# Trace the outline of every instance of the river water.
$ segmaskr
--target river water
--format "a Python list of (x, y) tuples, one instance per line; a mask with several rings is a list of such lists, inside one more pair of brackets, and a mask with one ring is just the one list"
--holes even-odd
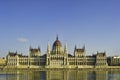
[(120, 80), (120, 71), (56, 71), (52, 70), (54, 71), (0, 71), (0, 80)]

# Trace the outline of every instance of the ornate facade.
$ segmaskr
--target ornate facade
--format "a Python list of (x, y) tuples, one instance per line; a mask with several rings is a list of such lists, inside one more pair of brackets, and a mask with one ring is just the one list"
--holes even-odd
[(109, 66), (120, 66), (120, 56), (114, 56), (112, 57), (108, 57), (108, 60), (107, 61)]
[(23, 54), (18, 54), (17, 52), (13, 53), (14, 52), (9, 52), (6, 58), (7, 60), (7, 67), (10, 68), (14, 67), (21, 68), (84, 68), (86, 67), (91, 68), (97, 66), (106, 66), (107, 68), (107, 62), (106, 53), (99, 53), (99, 52), (95, 55), (90, 56), (86, 56), (86, 53), (85, 46), (81, 47), (83, 48), (77, 48), (77, 47), (76, 45), (74, 51), (73, 55), (69, 54), (68, 51), (67, 44), (64, 45), (64, 50), (61, 43), (58, 38), (58, 36), (53, 44), (52, 48), (52, 50), (50, 45), (48, 42), (47, 49), (47, 53), (43, 55), (41, 55), (41, 51), (39, 47), (37, 48), (39, 49), (34, 49), (30, 47), (29, 51), (29, 55), (25, 56), (21, 55)]

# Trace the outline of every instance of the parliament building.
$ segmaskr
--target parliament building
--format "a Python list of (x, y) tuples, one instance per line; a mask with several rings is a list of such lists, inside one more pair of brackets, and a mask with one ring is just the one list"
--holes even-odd
[(64, 45), (64, 49), (62, 45), (62, 44), (58, 38), (58, 36), (57, 36), (55, 41), (54, 42), (52, 46), (52, 49), (51, 47), (49, 43), (48, 43), (46, 53), (43, 55), (41, 55), (41, 52), (40, 47), (36, 48), (34, 48), (30, 47), (29, 50), (29, 55), (23, 55), (16, 52), (9, 52), (7, 56), (6, 57), (6, 68), (85, 68), (102, 67), (106, 67), (108, 66), (106, 54), (105, 52), (96, 52), (98, 53), (90, 56), (87, 56), (86, 53), (85, 46), (84, 46), (81, 48), (77, 48), (77, 46), (75, 46), (74, 50), (73, 55), (68, 53), (68, 51), (67, 44)]

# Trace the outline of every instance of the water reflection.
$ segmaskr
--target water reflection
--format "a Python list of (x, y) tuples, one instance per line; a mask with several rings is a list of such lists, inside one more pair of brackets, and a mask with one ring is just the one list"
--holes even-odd
[(0, 80), (120, 80), (120, 72), (104, 71), (95, 71), (97, 72), (93, 71), (0, 71)]

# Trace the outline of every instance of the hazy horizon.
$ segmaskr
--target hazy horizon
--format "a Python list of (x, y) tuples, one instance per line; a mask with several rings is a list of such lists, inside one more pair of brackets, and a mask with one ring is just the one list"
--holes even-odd
[(102, 52), (106, 51), (106, 56), (120, 55), (120, 39), (119, 35), (120, 31), (120, 4), (119, 6), (120, 1), (118, 0), (98, 0), (80, 0), (76, 1), (70, 0), (55, 0), (41, 1), (35, 0), (37, 1), (29, 0), (25, 0), (20, 1), (13, 0), (9, 1), (0, 1), (0, 53), (0, 57), (5, 57), (8, 53), (9, 51), (14, 52), (18, 51), (19, 53), (23, 53), (24, 55), (28, 55), (29, 49), (30, 46), (36, 49), (39, 45), (40, 46), (42, 54), (45, 54), (47, 50), (47, 43), (49, 42), (51, 46), (51, 50), (53, 44), (56, 39), (57, 33), (64, 49), (64, 44), (67, 43), (68, 47), (69, 54), (73, 54), (75, 45), (79, 48), (80, 46), (80, 48), (85, 45), (86, 47), (86, 54), (89, 55), (95, 54), (97, 51)]

